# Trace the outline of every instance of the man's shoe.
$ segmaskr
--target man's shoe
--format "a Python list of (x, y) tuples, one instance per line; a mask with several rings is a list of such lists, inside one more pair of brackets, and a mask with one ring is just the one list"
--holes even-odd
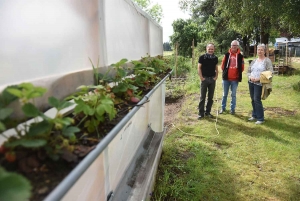
[(265, 122), (263, 121), (256, 121), (255, 123), (256, 125), (263, 124)]
[(248, 119), (248, 121), (252, 121), (256, 120), (256, 118), (252, 117)]
[(219, 114), (223, 114), (225, 112), (225, 108), (224, 111), (222, 108), (219, 112)]
[(210, 118), (214, 118), (214, 116), (209, 113), (205, 113), (205, 116), (208, 116)]
[(198, 118), (198, 120), (200, 120), (204, 118), (204, 116), (199, 115)]
[(230, 112), (231, 115), (234, 115), (235, 113), (234, 109), (233, 111), (232, 109)]

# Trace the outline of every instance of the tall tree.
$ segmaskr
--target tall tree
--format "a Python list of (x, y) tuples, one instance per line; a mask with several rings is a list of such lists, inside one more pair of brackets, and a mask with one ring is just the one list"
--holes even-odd
[(190, 57), (191, 57), (192, 53), (192, 49), (191, 47), (193, 39), (194, 39), (194, 43), (196, 47), (198, 39), (197, 35), (198, 33), (198, 28), (196, 24), (189, 19), (190, 20), (177, 19), (179, 20), (176, 20), (172, 23), (174, 34), (170, 37), (175, 49), (175, 45), (178, 44), (179, 46), (178, 50), (178, 54), (183, 56)]
[(283, 7), (282, 15), (278, 15), (280, 16), (280, 26), (281, 28), (286, 30), (291, 36), (300, 36), (300, 1), (298, 0), (290, 0), (288, 1), (284, 0), (286, 1), (282, 1), (282, 9)]
[(273, 0), (271, 3), (270, 0), (245, 0), (241, 1), (229, 0), (218, 0), (218, 7), (217, 11), (222, 16), (229, 19), (229, 26), (240, 33), (246, 35), (256, 30), (259, 32), (260, 38), (260, 43), (268, 43), (271, 30), (274, 25), (278, 23), (279, 15), (282, 15), (282, 0)]
[(172, 51), (172, 50), (171, 46), (169, 42), (165, 42), (164, 44), (163, 42), (163, 50), (166, 51)]
[(157, 22), (160, 23), (162, 18), (163, 18), (163, 10), (161, 6), (162, 5), (157, 4), (157, 3), (153, 5), (152, 6), (152, 2), (149, 0), (132, 0), (135, 2), (146, 12)]
[(228, 27), (228, 24), (226, 18), (221, 17), (220, 14), (215, 12), (217, 8), (217, 0), (180, 0), (179, 2), (180, 8), (184, 11), (191, 13), (192, 19), (194, 21), (198, 24), (199, 30), (199, 37), (200, 47), (197, 49), (203, 50), (207, 42), (214, 42), (220, 52), (225, 52), (230, 46), (231, 41), (241, 37), (240, 35), (232, 29)]
[(218, 0), (179, 0), (179, 6), (182, 11), (190, 13), (190, 14), (192, 17), (192, 19), (198, 22), (203, 23), (207, 20), (210, 15), (214, 16), (215, 18), (216, 2)]

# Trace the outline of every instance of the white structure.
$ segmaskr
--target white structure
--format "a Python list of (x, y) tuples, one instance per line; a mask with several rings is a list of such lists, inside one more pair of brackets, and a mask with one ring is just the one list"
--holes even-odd
[[(63, 98), (76, 90), (79, 85), (88, 85), (93, 83), (93, 72), (89, 57), (96, 66), (98, 58), (101, 69), (124, 58), (131, 60), (138, 60), (147, 55), (154, 56), (163, 55), (162, 27), (155, 22), (130, 0), (18, 0), (2, 0), (0, 4), (0, 92), (8, 85), (29, 82), (48, 89), (47, 94), (34, 102), (42, 109), (47, 108), (47, 101), (49, 96)], [(163, 120), (165, 86), (164, 80), (140, 102), (143, 107), (134, 107), (130, 112), (97, 146), (64, 180), (46, 199), (51, 201), (56, 200), (76, 200), (80, 201), (107, 200), (113, 191), (116, 196), (115, 200), (120, 200), (117, 196), (134, 200), (149, 199), (161, 151), (164, 133)], [(128, 185), (120, 182), (132, 176), (127, 173), (131, 170), (139, 170), (133, 173), (141, 173), (145, 179), (142, 183), (139, 179), (132, 189)], [(135, 165), (137, 160), (142, 162), (139, 166)], [(0, 144), (5, 140), (0, 135)], [(144, 171), (147, 167), (148, 171), (147, 178)], [(148, 139), (147, 150), (144, 146)], [(139, 160), (142, 156), (148, 160)], [(153, 130), (150, 136), (150, 125)]]
[(283, 43), (288, 41), (289, 40), (285, 37), (281, 37), (279, 38), (275, 38), (275, 42), (278, 43), (279, 42)]
[(163, 39), (162, 28), (130, 0), (78, 0), (74, 1), (58, 0), (2, 0), (0, 6), (1, 15), (0, 22), (0, 92), (8, 85), (30, 82), (37, 86), (48, 88), (48, 91), (43, 100), (41, 99), (36, 102), (41, 108), (46, 108), (45, 103), (49, 96), (54, 96), (58, 98), (63, 98), (75, 91), (76, 87), (80, 85), (93, 84), (92, 66), (89, 57), (96, 66), (99, 58), (99, 67), (106, 67), (124, 58), (130, 60), (138, 60), (147, 55), (154, 56), (163, 55)]

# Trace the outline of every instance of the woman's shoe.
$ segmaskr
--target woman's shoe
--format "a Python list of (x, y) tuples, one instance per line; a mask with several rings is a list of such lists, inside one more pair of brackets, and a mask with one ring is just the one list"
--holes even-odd
[(223, 114), (225, 111), (225, 109), (221, 109), (218, 114)]
[(248, 121), (252, 121), (256, 120), (256, 118), (252, 117), (248, 119)]
[(263, 121), (256, 121), (255, 123), (256, 125), (263, 124), (265, 122)]

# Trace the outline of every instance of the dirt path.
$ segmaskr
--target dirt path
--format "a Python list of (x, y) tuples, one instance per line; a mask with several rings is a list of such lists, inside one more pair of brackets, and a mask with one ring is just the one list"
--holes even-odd
[(165, 102), (164, 119), (164, 126), (167, 127), (172, 124), (175, 120), (175, 118), (177, 114), (181, 109), (182, 104), (184, 101), (184, 96), (177, 98), (172, 98), (166, 97)]

